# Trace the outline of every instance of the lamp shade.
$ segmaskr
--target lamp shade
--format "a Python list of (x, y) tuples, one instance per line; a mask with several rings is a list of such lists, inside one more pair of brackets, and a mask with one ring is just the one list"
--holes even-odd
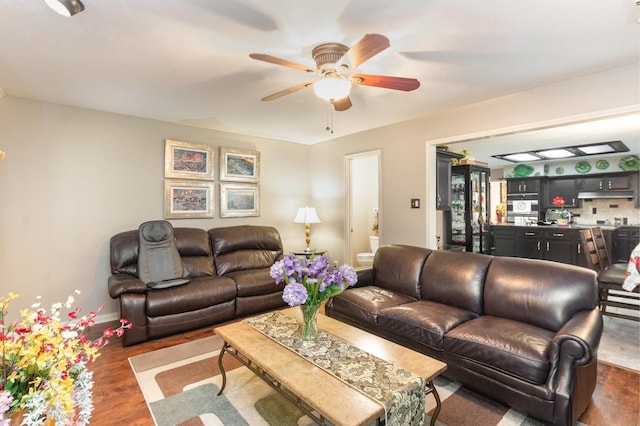
[(316, 81), (313, 85), (314, 91), (317, 96), (328, 101), (342, 99), (350, 94), (351, 84), (348, 80), (336, 77), (329, 77)]
[(83, 11), (85, 8), (83, 4), (80, 0), (45, 0), (45, 3), (52, 9), (61, 15), (69, 17)]
[(304, 224), (319, 223), (321, 222), (314, 207), (300, 207), (294, 219), (294, 223), (302, 223)]

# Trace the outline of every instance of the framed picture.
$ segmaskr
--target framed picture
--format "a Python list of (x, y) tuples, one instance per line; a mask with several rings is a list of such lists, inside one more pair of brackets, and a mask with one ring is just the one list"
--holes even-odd
[(220, 183), (221, 203), (220, 217), (237, 217), (260, 216), (260, 200), (259, 185), (255, 184), (227, 183)]
[(258, 183), (260, 174), (260, 153), (257, 151), (220, 147), (220, 180), (229, 181), (252, 182)]
[(208, 180), (214, 180), (214, 147), (210, 145), (170, 140), (165, 140), (165, 178)]
[(165, 200), (164, 204), (165, 210), (164, 214), (166, 219), (195, 218), (214, 218), (214, 182), (206, 182), (182, 181), (169, 179), (165, 181)]

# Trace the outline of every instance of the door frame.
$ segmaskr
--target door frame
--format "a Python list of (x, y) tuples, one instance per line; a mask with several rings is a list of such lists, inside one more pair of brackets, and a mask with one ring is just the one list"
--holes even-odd
[(383, 240), (383, 214), (382, 181), (382, 149), (377, 149), (344, 155), (345, 179), (345, 212), (344, 247), (345, 258), (344, 263), (350, 264), (352, 259), (351, 246), (351, 238), (353, 226), (352, 221), (352, 190), (351, 186), (352, 174), (352, 167), (353, 161), (361, 158), (375, 156), (377, 159), (378, 195), (378, 235), (381, 243)]

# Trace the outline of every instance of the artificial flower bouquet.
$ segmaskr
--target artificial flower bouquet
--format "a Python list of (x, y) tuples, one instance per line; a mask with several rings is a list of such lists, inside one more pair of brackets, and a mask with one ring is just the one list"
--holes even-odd
[(354, 285), (357, 281), (357, 275), (354, 269), (346, 264), (336, 268), (331, 267), (326, 256), (318, 256), (312, 255), (308, 258), (299, 258), (293, 255), (286, 255), (280, 260), (275, 262), (270, 269), (270, 274), (277, 284), (283, 281), (287, 284), (283, 292), (283, 300), (290, 306), (306, 305), (311, 306), (318, 306), (325, 300), (341, 293), (348, 287)]
[(348, 265), (332, 268), (325, 256), (317, 256), (313, 252), (310, 257), (299, 258), (293, 255), (287, 255), (273, 264), (270, 270), (270, 274), (277, 284), (282, 282), (286, 283), (283, 293), (283, 299), (289, 306), (300, 306), (303, 318), (302, 335), (302, 343), (313, 343), (317, 341), (318, 335), (316, 316), (322, 302), (341, 293), (349, 286), (354, 285), (357, 281), (357, 275), (354, 269)]
[[(90, 341), (84, 334), (86, 329), (95, 326), (95, 318), (103, 306), (80, 317), (81, 308), (73, 308), (74, 296), (81, 293), (76, 290), (65, 302), (53, 304), (49, 311), (41, 307), (40, 298), (30, 308), (20, 311), (20, 319), (13, 322), (7, 322), (9, 303), (18, 297), (15, 293), (0, 297), (0, 371), (1, 375), (0, 402), (0, 425), (8, 424), (10, 416), (19, 413), (21, 425), (38, 425), (51, 421), (57, 425), (84, 425), (88, 423), (93, 409), (92, 395), (93, 373), (88, 370), (87, 365), (99, 356), (99, 350), (109, 343), (111, 336), (120, 336), (132, 325), (124, 318), (117, 329), (105, 328), (101, 337)], [(68, 311), (66, 319), (61, 318), (63, 307)]]
[(561, 218), (566, 219), (570, 218), (569, 217), (569, 213), (568, 211), (564, 209), (565, 202), (564, 198), (560, 196), (557, 196), (552, 199), (552, 204), (557, 207), (560, 207), (561, 211)]

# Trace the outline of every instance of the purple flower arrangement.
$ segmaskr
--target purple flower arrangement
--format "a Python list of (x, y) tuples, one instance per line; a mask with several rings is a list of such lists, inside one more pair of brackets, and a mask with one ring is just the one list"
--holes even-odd
[(328, 260), (325, 256), (317, 256), (313, 255), (308, 258), (299, 258), (293, 255), (286, 255), (280, 260), (274, 263), (270, 270), (270, 274), (277, 284), (284, 281), (286, 285), (283, 293), (283, 299), (289, 306), (297, 306), (301, 305), (318, 306), (325, 300), (341, 293), (348, 287), (354, 285), (357, 281), (357, 275), (354, 269), (346, 264), (335, 268), (331, 267)]

